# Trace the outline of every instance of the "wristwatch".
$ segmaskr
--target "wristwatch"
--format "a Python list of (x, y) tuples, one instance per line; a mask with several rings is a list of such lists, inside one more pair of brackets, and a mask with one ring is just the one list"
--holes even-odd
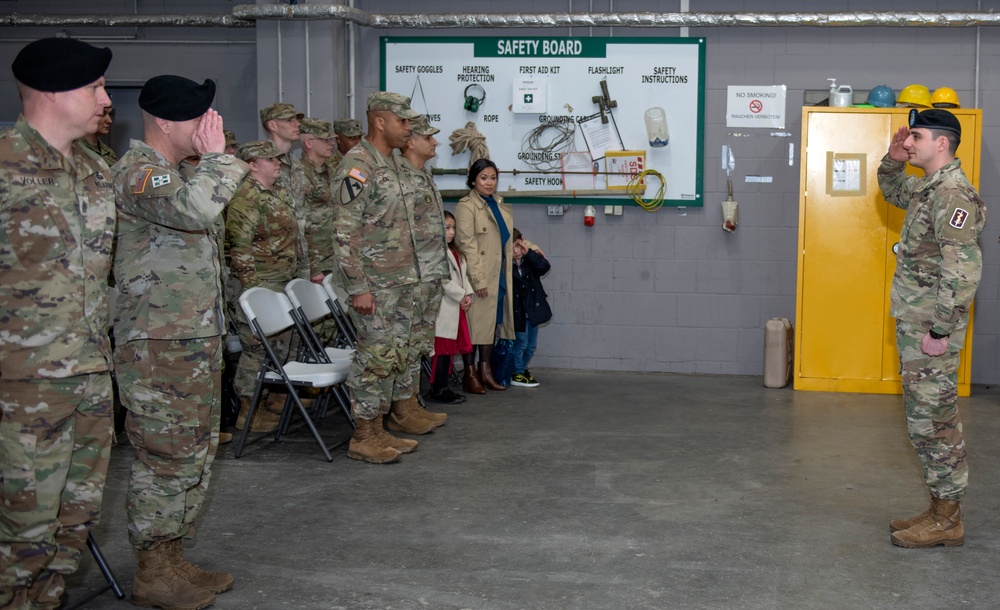
[(939, 334), (932, 329), (928, 331), (932, 339), (938, 340), (949, 337), (951, 333), (945, 334)]

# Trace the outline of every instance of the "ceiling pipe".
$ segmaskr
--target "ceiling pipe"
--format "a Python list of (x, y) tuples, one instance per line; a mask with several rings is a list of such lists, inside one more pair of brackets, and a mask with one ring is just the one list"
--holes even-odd
[(340, 20), (375, 29), (520, 28), (621, 27), (644, 28), (689, 27), (968, 27), (1000, 25), (1000, 13), (976, 12), (909, 13), (905, 12), (779, 13), (585, 13), (431, 14), (371, 13), (347, 6), (330, 4), (264, 5), (235, 5), (230, 15), (66, 15), (13, 14), (0, 15), (0, 26), (33, 27), (205, 27), (252, 28), (259, 19), (302, 20), (311, 19)]

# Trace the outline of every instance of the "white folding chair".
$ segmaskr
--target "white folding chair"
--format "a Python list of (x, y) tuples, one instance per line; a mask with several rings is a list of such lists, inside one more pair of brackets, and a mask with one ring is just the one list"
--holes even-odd
[(343, 305), (347, 298), (347, 294), (340, 286), (335, 284), (333, 274), (328, 274), (324, 279), (322, 284), (327, 294), (328, 306), (333, 313), (333, 317), (340, 333), (338, 340), (342, 343), (341, 347), (356, 348), (358, 339), (357, 333), (350, 318)]
[(324, 287), (303, 279), (297, 278), (292, 280), (286, 285), (284, 290), (293, 307), (293, 312), (296, 316), (303, 332), (307, 337), (313, 358), (321, 362), (351, 362), (354, 357), (355, 349), (324, 346), (322, 341), (315, 331), (313, 325), (329, 316), (334, 317), (337, 313), (331, 308), (327, 292)]
[[(287, 389), (288, 397), (300, 415), (328, 461), (332, 461), (330, 450), (321, 436), (313, 419), (299, 397), (299, 388), (331, 388), (344, 382), (348, 377), (350, 362), (332, 363), (290, 361), (283, 364), (267, 339), (296, 326), (290, 301), (284, 294), (260, 287), (254, 287), (245, 291), (239, 298), (240, 305), (255, 336), (263, 345), (267, 354), (257, 375), (257, 382), (247, 415), (246, 422), (235, 451), (235, 457), (240, 457), (248, 436), (254, 411), (258, 406), (265, 385), (282, 385)], [(276, 441), (287, 427), (292, 409), (286, 408), (274, 437)]]

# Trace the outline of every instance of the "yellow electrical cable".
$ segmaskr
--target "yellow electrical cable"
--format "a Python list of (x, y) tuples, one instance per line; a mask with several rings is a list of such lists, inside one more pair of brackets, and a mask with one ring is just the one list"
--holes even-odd
[[(626, 187), (626, 192), (638, 206), (648, 212), (656, 212), (663, 204), (666, 185), (664, 177), (658, 171), (651, 169), (647, 169), (634, 176), (629, 182)], [(645, 190), (644, 179), (648, 176), (654, 176), (660, 181), (660, 185), (654, 196), (649, 201), (645, 201), (642, 197)]]

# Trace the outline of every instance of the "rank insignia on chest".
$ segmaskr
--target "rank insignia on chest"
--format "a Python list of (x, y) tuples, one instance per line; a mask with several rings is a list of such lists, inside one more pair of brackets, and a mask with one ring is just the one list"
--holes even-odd
[(956, 208), (949, 222), (949, 225), (957, 229), (961, 229), (965, 224), (969, 214), (967, 211), (961, 208)]
[(354, 200), (364, 190), (368, 177), (366, 172), (353, 167), (348, 174), (343, 180), (340, 191), (340, 200), (342, 204), (347, 204)]

